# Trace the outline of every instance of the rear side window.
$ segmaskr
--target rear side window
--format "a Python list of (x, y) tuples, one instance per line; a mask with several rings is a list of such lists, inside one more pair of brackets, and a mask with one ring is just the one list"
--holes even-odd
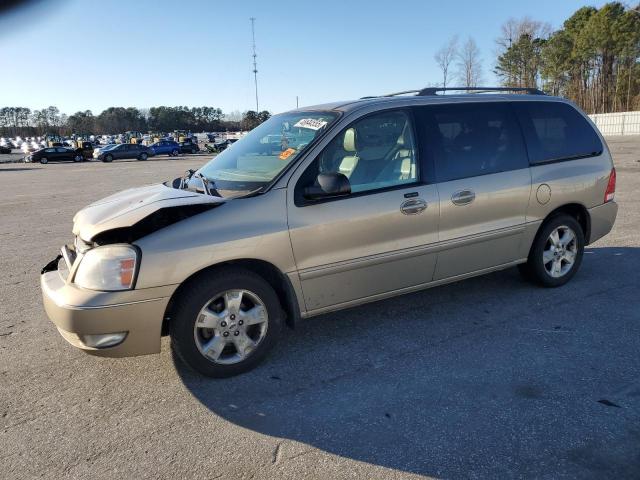
[(531, 164), (535, 164), (580, 158), (602, 154), (603, 148), (602, 143), (593, 128), (577, 110), (568, 104), (557, 102), (518, 102), (513, 104), (522, 126), (526, 141)]
[(421, 131), (427, 152), (434, 164), (438, 181), (442, 182), (526, 168), (529, 166), (523, 138), (515, 117), (509, 105), (505, 103), (481, 103), (451, 104), (435, 106), (421, 107), (422, 113)]

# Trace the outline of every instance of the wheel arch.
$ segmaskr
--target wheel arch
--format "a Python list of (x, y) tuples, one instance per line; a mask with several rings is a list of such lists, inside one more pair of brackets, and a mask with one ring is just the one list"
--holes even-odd
[(536, 232), (536, 237), (545, 224), (553, 217), (559, 214), (566, 214), (574, 218), (581, 226), (584, 234), (585, 241), (585, 245), (588, 245), (590, 241), (591, 227), (591, 218), (587, 208), (583, 205), (579, 203), (568, 203), (558, 207), (552, 211), (546, 216)]
[(161, 334), (164, 336), (168, 334), (174, 306), (175, 300), (188, 285), (192, 281), (202, 274), (206, 272), (214, 271), (223, 267), (236, 267), (250, 271), (258, 275), (268, 282), (275, 291), (280, 302), (281, 307), (285, 314), (285, 321), (286, 325), (293, 329), (296, 323), (301, 317), (297, 296), (295, 290), (288, 277), (283, 273), (274, 265), (267, 261), (255, 259), (236, 259), (215, 264), (204, 268), (194, 273), (184, 280), (175, 291), (171, 297), (167, 306), (163, 320)]

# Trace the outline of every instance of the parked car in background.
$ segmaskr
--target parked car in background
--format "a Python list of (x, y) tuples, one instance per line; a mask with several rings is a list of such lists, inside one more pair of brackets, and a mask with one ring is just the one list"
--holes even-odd
[(94, 147), (93, 154), (92, 153), (93, 158), (97, 158), (96, 154), (97, 155), (100, 154), (100, 153), (115, 147), (116, 145), (115, 143), (111, 143), (109, 144), (101, 145)]
[(79, 162), (83, 160), (82, 155), (71, 148), (63, 147), (48, 147), (35, 151), (26, 157), (24, 161), (31, 162), (39, 162), (43, 164), (47, 164), (51, 161), (70, 161)]
[(194, 154), (200, 151), (199, 145), (196, 143), (186, 141), (184, 142), (180, 142), (179, 144), (180, 152), (183, 153), (189, 153)]
[(177, 156), (180, 152), (181, 148), (179, 143), (177, 142), (169, 140), (161, 140), (161, 141), (151, 144), (149, 148), (152, 148), (155, 155), (161, 155), (165, 154), (171, 156)]
[(0, 154), (10, 154), (12, 150), (10, 147), (6, 146), (0, 145)]
[(74, 150), (79, 154), (82, 155), (83, 159), (85, 160), (89, 160), (93, 157), (94, 147), (92, 143), (88, 141), (81, 141), (83, 142), (79, 142), (79, 146)]
[(41, 149), (42, 147), (41, 145), (34, 141), (28, 142), (30, 141), (24, 141), (21, 146), (21, 150), (24, 154), (28, 154), (33, 153)]
[(104, 150), (94, 151), (93, 158), (106, 162), (110, 162), (116, 159), (128, 159), (147, 160), (149, 156), (153, 156), (154, 152), (144, 145), (134, 144), (130, 144), (119, 144), (115, 145), (111, 148)]
[(214, 148), (218, 151), (220, 152), (226, 149), (234, 143), (238, 141), (238, 139), (234, 138), (224, 139), (223, 141), (214, 143)]

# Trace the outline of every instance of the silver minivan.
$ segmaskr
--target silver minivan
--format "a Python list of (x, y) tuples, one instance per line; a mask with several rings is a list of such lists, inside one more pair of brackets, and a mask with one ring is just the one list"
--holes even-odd
[(609, 233), (616, 218), (615, 172), (607, 145), (589, 119), (570, 102), (529, 89), (516, 95), (502, 92), (442, 95), (435, 88), (417, 91), (310, 107), (275, 115), (198, 170), (166, 183), (127, 190), (93, 203), (74, 216), (74, 241), (42, 270), (41, 283), (46, 312), (67, 342), (92, 354), (115, 357), (159, 353), (161, 335), (171, 335), (171, 346), (185, 363), (205, 375), (220, 377), (238, 374), (255, 366), (276, 343), (282, 327), (312, 316), (515, 266), (531, 281), (545, 287), (561, 287), (577, 273), (585, 246)]

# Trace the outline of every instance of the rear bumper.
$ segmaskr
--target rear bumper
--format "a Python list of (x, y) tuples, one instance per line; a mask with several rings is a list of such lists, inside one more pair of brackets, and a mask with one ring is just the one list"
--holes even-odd
[[(41, 274), (41, 286), (44, 305), (47, 315), (67, 341), (74, 346), (94, 355), (109, 357), (123, 357), (159, 353), (160, 347), (161, 329), (166, 308), (175, 286), (160, 287), (120, 292), (99, 292), (83, 289), (66, 282), (58, 270), (54, 270)], [(103, 348), (90, 347), (83, 342), (83, 335), (105, 335), (126, 332), (126, 336), (122, 342), (114, 346)]]
[(589, 242), (590, 244), (605, 236), (611, 231), (617, 216), (618, 206), (614, 200), (601, 205), (588, 209), (591, 221), (590, 229)]

